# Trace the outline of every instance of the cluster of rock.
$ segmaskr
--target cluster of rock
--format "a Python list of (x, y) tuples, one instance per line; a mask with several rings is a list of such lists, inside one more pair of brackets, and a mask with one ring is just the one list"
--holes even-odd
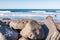
[(60, 40), (60, 23), (58, 23), (54, 22), (52, 17), (50, 16), (46, 17), (46, 18), (44, 22), (38, 22), (34, 20), (30, 19), (18, 19), (12, 20), (9, 18), (2, 18), (0, 21), (0, 40)]

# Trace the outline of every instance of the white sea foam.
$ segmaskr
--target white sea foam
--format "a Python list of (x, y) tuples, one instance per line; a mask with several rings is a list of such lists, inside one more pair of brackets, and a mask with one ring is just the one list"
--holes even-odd
[(50, 12), (42, 13), (38, 12), (40, 13), (33, 13), (29, 12), (31, 13), (27, 12), (8, 12), (10, 13), (7, 12), (5, 13), (0, 13), (0, 17), (4, 17), (15, 18), (22, 18), (20, 17), (25, 18), (32, 18), (38, 20), (36, 19), (40, 20), (41, 19), (42, 20), (46, 18), (47, 16), (51, 16), (55, 19), (53, 20), (59, 20), (60, 21), (59, 17), (60, 19), (60, 13), (54, 13)]
[(2, 12), (0, 10), (0, 16), (40, 16), (44, 17), (49, 16), (49, 15), (54, 17), (55, 16), (60, 17), (60, 13), (48, 13), (50, 12), (42, 13), (27, 13), (29, 12), (26, 13), (22, 12), (24, 13), (18, 12), (10, 12), (8, 11), (4, 12), (6, 11)]
[(31, 11), (33, 12), (37, 12), (35, 13), (41, 12), (45, 13), (47, 11)]
[(0, 11), (0, 13), (10, 13), (12, 11)]

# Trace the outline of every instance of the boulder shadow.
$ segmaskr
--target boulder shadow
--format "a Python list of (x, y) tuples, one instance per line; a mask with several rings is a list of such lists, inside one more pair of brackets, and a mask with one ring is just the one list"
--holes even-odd
[(42, 25), (41, 25), (44, 32), (44, 40), (47, 38), (49, 31), (48, 27), (44, 24)]

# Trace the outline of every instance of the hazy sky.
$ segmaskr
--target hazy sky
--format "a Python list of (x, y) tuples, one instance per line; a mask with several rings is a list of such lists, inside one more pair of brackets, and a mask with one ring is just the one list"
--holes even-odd
[(0, 9), (13, 9), (11, 8), (16, 9), (27, 9), (25, 8), (30, 9), (47, 9), (45, 8), (49, 9), (53, 9), (51, 8), (56, 9), (60, 9), (60, 0), (0, 0)]

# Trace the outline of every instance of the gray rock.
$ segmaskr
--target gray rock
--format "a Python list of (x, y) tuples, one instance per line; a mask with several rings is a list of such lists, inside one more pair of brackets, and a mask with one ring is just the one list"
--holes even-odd
[[(0, 28), (0, 33), (2, 33), (5, 37), (7, 40), (17, 40), (18, 38), (18, 33), (11, 28), (6, 25), (1, 25)], [(0, 24), (3, 23), (2, 21)]]

